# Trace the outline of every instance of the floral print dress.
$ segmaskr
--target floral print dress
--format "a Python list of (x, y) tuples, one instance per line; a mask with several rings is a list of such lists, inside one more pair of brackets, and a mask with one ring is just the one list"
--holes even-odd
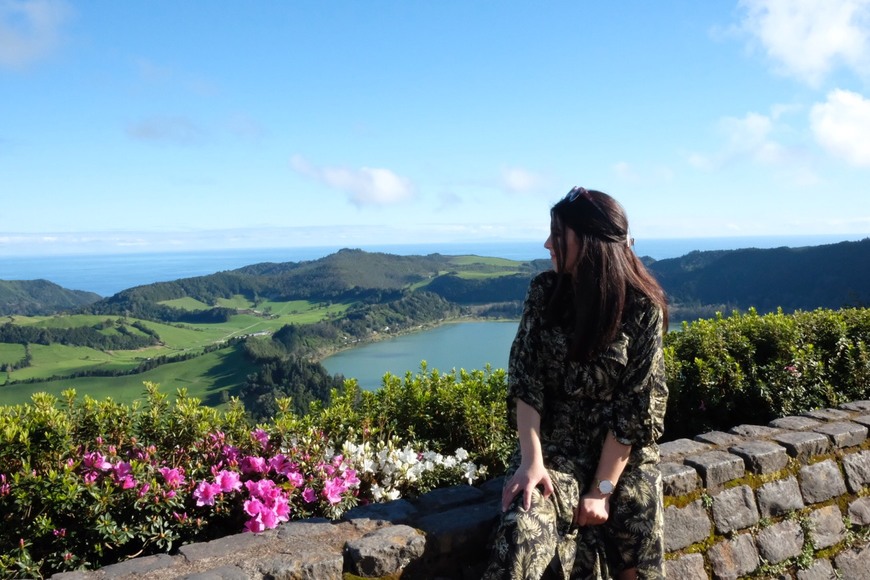
[[(536, 409), (541, 417), (541, 441), (544, 461), (555, 490), (546, 501), (537, 489), (528, 512), (522, 508), (522, 494), (518, 494), (509, 510), (502, 515), (484, 580), (506, 579), (571, 578), (604, 580), (627, 568), (637, 568), (638, 578), (663, 578), (663, 514), (661, 476), (658, 469), (659, 452), (655, 442), (662, 433), (667, 396), (662, 351), (662, 311), (643, 296), (629, 295), (621, 328), (616, 340), (601, 354), (589, 362), (570, 362), (567, 355), (571, 333), (569, 324), (544, 324), (544, 314), (557, 281), (557, 274), (549, 270), (532, 279), (517, 334), (511, 349), (508, 380), (510, 417), (515, 422), (514, 401), (518, 398)], [(591, 486), (607, 432), (611, 430), (619, 442), (632, 446), (628, 463), (611, 497), (609, 520), (602, 525), (577, 528), (572, 519), (580, 498)], [(520, 464), (520, 450), (515, 451), (507, 479)]]

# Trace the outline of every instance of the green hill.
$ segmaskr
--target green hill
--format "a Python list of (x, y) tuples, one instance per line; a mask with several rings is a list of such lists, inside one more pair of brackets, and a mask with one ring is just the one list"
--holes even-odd
[(41, 280), (13, 281), (0, 280), (0, 315), (11, 315), (15, 314), (32, 316), (52, 314), (57, 312), (73, 310), (96, 302), (101, 298), (97, 293), (66, 289), (52, 282)]
[(666, 290), (671, 302), (676, 305), (713, 305), (742, 310), (754, 307), (760, 312), (771, 312), (781, 307), (784, 311), (811, 310), (822, 307), (836, 309), (847, 306), (870, 306), (870, 238), (859, 241), (798, 248), (752, 249), (721, 251), (691, 252), (683, 257), (651, 262), (648, 266)]

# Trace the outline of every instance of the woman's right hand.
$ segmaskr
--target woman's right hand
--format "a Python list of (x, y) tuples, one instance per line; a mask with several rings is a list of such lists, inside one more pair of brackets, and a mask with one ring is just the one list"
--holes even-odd
[(523, 506), (526, 511), (531, 507), (531, 496), (536, 487), (540, 485), (542, 489), (543, 497), (548, 498), (553, 491), (553, 484), (542, 460), (528, 462), (524, 460), (508, 481), (503, 489), (502, 504), (502, 510), (507, 511), (517, 494), (523, 493)]

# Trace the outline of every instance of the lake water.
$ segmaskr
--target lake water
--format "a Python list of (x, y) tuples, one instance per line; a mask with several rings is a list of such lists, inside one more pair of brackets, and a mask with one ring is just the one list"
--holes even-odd
[(331, 374), (341, 374), (348, 378), (356, 378), (363, 389), (371, 390), (380, 388), (384, 374), (388, 372), (401, 378), (408, 371), (415, 373), (420, 370), (422, 360), (426, 361), (428, 371), (435, 369), (447, 372), (455, 368), (468, 370), (483, 369), (488, 362), (493, 368), (506, 368), (510, 347), (517, 330), (518, 322), (486, 322), (473, 322), (451, 323), (433, 329), (364, 345), (326, 358), (322, 363)]

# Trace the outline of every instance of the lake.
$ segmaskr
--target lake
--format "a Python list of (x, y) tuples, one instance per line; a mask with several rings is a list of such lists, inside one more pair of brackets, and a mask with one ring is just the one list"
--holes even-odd
[(338, 353), (323, 360), (322, 363), (331, 374), (341, 374), (348, 378), (356, 378), (363, 389), (374, 390), (380, 388), (385, 372), (402, 377), (408, 371), (415, 373), (420, 370), (421, 361), (426, 360), (428, 370), (436, 369), (447, 372), (455, 368), (468, 370), (483, 369), (488, 362), (493, 368), (507, 368), (510, 347), (517, 330), (518, 321), (483, 321), (451, 323), (433, 329), (368, 344)]

